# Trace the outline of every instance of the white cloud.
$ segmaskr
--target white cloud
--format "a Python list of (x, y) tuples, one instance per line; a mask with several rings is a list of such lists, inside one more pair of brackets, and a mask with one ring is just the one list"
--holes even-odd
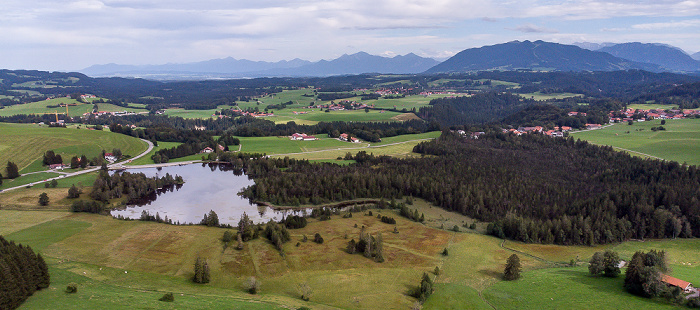
[(525, 24), (523, 24), (518, 26), (514, 28), (506, 28), (508, 29), (525, 33), (557, 33), (558, 31), (554, 29), (550, 29), (545, 27), (542, 27), (529, 23)]
[(659, 23), (651, 23), (631, 25), (633, 29), (646, 30), (653, 30), (666, 29), (679, 28), (696, 27), (700, 27), (700, 19), (694, 19), (690, 20), (676, 21), (671, 22)]

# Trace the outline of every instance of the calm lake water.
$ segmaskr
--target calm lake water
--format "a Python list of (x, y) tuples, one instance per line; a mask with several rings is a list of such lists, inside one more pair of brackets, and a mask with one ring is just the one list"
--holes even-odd
[(114, 210), (110, 213), (115, 217), (119, 215), (137, 220), (145, 210), (154, 216), (157, 212), (162, 219), (166, 216), (174, 222), (187, 223), (199, 223), (202, 219), (204, 214), (212, 210), (216, 212), (221, 223), (236, 226), (241, 216), (245, 212), (253, 222), (258, 223), (266, 222), (271, 219), (278, 221), (288, 214), (299, 214), (299, 211), (276, 211), (267, 207), (250, 204), (248, 200), (236, 195), (241, 189), (254, 184), (254, 181), (239, 172), (228, 170), (224, 166), (200, 164), (190, 164), (192, 165), (174, 166), (160, 168), (128, 169), (129, 173), (144, 173), (147, 177), (163, 176), (167, 173), (182, 176), (185, 181), (184, 185), (160, 192), (134, 205), (129, 205), (123, 210)]

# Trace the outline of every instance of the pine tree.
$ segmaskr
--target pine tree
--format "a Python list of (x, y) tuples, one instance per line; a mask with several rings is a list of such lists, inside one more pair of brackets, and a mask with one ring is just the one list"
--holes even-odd
[(196, 283), (204, 283), (202, 282), (203, 276), (203, 265), (202, 260), (199, 256), (195, 261), (194, 270), (194, 274), (193, 281)]
[(504, 279), (507, 280), (515, 280), (519, 278), (520, 278), (521, 268), (520, 260), (517, 254), (513, 254), (508, 258), (504, 271)]
[(378, 233), (376, 240), (376, 245), (375, 250), (376, 252), (375, 261), (380, 262), (380, 263), (385, 261), (383, 249), (383, 241), (382, 234)]
[(20, 176), (18, 168), (16, 164), (12, 162), (8, 161), (7, 164), (6, 168), (7, 172), (7, 178), (10, 179), (14, 179)]

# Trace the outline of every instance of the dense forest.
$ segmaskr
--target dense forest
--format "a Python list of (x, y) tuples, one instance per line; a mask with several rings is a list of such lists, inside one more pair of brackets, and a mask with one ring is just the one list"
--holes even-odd
[(452, 98), (448, 97), (430, 100), (430, 107), (421, 107), (418, 112), (418, 116), (425, 120), (438, 122), (444, 126), (451, 126), (478, 123), (489, 123), (496, 122), (534, 103), (534, 100), (524, 99), (519, 96), (507, 93), (502, 93), (490, 92), (478, 94), (471, 96), (464, 96)]
[(48, 288), (50, 283), (50, 277), (47, 265), (40, 254), (35, 254), (31, 247), (16, 244), (12, 241), (8, 241), (0, 235), (0, 309), (16, 309), (30, 296), (38, 290)]
[(400, 198), (407, 196), (420, 197), (441, 207), (484, 221), (492, 222), (488, 232), (498, 236), (529, 242), (565, 244), (598, 244), (632, 239), (690, 237), (700, 237), (700, 174), (695, 166), (686, 167), (674, 162), (640, 159), (626, 154), (572, 139), (555, 139), (540, 135), (514, 136), (497, 132), (476, 140), (466, 139), (445, 131), (439, 139), (417, 145), (413, 151), (430, 156), (418, 159), (400, 159), (381, 156), (377, 157), (361, 152), (353, 157), (358, 163), (345, 167), (329, 164), (311, 164), (307, 162), (287, 159), (264, 159), (248, 163), (247, 172), (256, 179), (256, 184), (242, 191), (246, 197), (278, 204), (322, 203), (367, 197)]

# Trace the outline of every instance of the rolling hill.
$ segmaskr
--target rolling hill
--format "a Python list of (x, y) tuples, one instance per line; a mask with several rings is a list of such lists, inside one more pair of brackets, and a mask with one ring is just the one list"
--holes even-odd
[(576, 46), (539, 41), (513, 41), (507, 43), (468, 49), (461, 52), (447, 60), (426, 71), (425, 73), (460, 72), (484, 70), (515, 70), (519, 69), (553, 71), (609, 71), (633, 69), (641, 69), (651, 71), (658, 71), (662, 69), (657, 65), (639, 63), (619, 58), (606, 53), (587, 50)]

